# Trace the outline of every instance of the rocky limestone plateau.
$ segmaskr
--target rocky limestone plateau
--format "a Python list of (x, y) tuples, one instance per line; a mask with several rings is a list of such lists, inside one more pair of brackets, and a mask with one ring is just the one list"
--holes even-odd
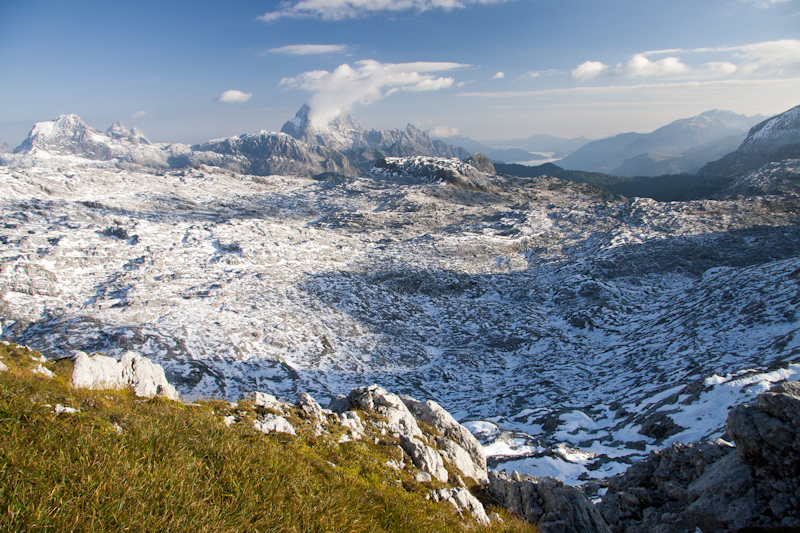
[[(0, 310), (2, 337), (33, 346), (52, 357), (70, 356), (77, 350), (120, 357), (131, 350), (154, 360), (184, 397), (219, 396), (234, 399), (257, 390), (301, 402), (303, 392), (324, 402), (374, 382), (403, 397), (432, 399), (478, 438), (489, 468), (516, 473), (517, 481), (554, 476), (546, 491), (588, 482), (613, 491), (612, 481), (632, 464), (644, 465), (664, 447), (713, 439), (733, 440), (728, 412), (780, 383), (800, 380), (797, 306), (800, 299), (799, 159), (783, 159), (727, 181), (710, 199), (673, 203), (617, 196), (600, 187), (544, 176), (525, 178), (495, 174), (490, 162), (476, 156), (469, 162), (431, 157), (383, 158), (364, 176), (327, 175), (319, 178), (246, 174), (206, 163), (186, 168), (123, 162), (138, 149), (163, 150), (119, 126), (101, 135), (75, 124), (39, 128), (46, 142), (7, 157), (1, 167)], [(602, 507), (633, 528), (674, 512), (662, 499), (665, 487), (655, 487), (652, 495)], [(405, 443), (410, 458), (436, 460), (411, 434)], [(115, 147), (112, 160), (88, 157), (103, 151), (92, 143)], [(288, 143), (300, 142), (286, 134), (254, 134), (258, 139), (279, 136)], [(465, 454), (451, 448), (449, 461), (464, 461)], [(758, 500), (772, 507), (774, 498), (764, 491)], [(426, 474), (441, 478), (444, 472), (434, 464)], [(219, 143), (243, 151), (230, 138)], [(788, 502), (779, 499), (771, 518)], [(221, 157), (249, 157), (208, 151)]]

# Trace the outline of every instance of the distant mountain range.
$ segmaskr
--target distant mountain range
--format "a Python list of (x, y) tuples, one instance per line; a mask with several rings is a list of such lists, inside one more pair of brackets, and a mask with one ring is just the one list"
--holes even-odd
[(728, 111), (712, 110), (690, 118), (677, 120), (648, 134), (630, 132), (591, 142), (581, 147), (560, 161), (558, 165), (566, 169), (601, 172), (628, 177), (686, 173), (696, 173), (705, 163), (715, 160), (736, 149), (746, 136), (749, 128), (766, 118), (760, 115), (749, 117)]
[[(647, 197), (662, 201), (685, 200), (705, 198), (722, 198), (746, 194), (750, 190), (762, 193), (767, 190), (797, 190), (796, 184), (792, 181), (782, 184), (782, 161), (800, 159), (800, 105), (781, 114), (761, 122), (752, 128), (738, 147), (723, 157), (707, 164), (695, 174), (675, 173), (649, 177), (645, 176), (634, 177), (569, 169), (552, 163), (535, 166), (512, 164), (494, 164), (497, 173), (533, 178), (546, 175), (568, 180), (601, 186), (614, 193), (630, 197)], [(621, 146), (636, 134), (625, 134), (605, 140), (605, 146)], [(592, 149), (596, 149), (600, 144), (590, 143), (595, 145)], [(770, 176), (766, 183), (763, 176)]]
[(465, 150), (431, 138), (425, 133), (409, 124), (405, 130), (365, 130), (350, 116), (337, 117), (328, 130), (316, 131), (308, 120), (309, 106), (303, 106), (294, 118), (286, 123), (280, 133), (266, 131), (214, 140), (192, 146), (180, 143), (151, 143), (137, 127), (129, 130), (117, 122), (104, 132), (92, 128), (76, 115), (62, 115), (53, 120), (35, 124), (28, 137), (14, 150), (12, 156), (4, 155), (3, 161), (12, 161), (16, 155), (19, 164), (53, 156), (112, 162), (120, 166), (133, 165), (158, 169), (180, 168), (211, 165), (241, 173), (260, 175), (302, 175), (337, 174), (347, 176), (362, 174), (374, 166), (375, 162), (383, 157), (428, 156), (465, 159), (472, 155)]
[[(471, 152), (436, 139), (409, 124), (405, 129), (365, 130), (350, 116), (340, 116), (325, 130), (316, 130), (308, 119), (309, 107), (303, 106), (292, 120), (287, 121), (280, 132), (263, 131), (215, 140), (191, 146), (179, 143), (151, 143), (143, 132), (136, 128), (129, 130), (117, 122), (104, 132), (93, 129), (75, 115), (62, 115), (51, 121), (36, 123), (28, 136), (11, 154), (8, 145), (0, 146), (0, 163), (21, 166), (43, 165), (47, 161), (70, 161), (105, 162), (118, 168), (141, 167), (156, 169), (196, 168), (203, 165), (219, 167), (239, 173), (259, 175), (348, 176), (364, 175), (380, 160), (387, 157), (429, 156), (467, 160)], [(799, 106), (775, 117), (759, 122), (733, 147), (728, 144), (736, 135), (726, 135), (755, 119), (725, 111), (711, 111), (692, 118), (676, 121), (649, 134), (628, 133), (588, 143), (557, 163), (534, 166), (497, 163), (492, 171), (488, 158), (486, 172), (528, 177), (549, 176), (601, 186), (614, 193), (668, 200), (717, 197), (733, 179), (760, 168), (768, 163), (800, 158), (800, 110)], [(655, 147), (664, 152), (681, 152), (673, 155), (659, 155), (653, 150), (622, 160), (627, 155)], [(623, 169), (644, 169), (666, 171), (654, 177), (644, 172), (622, 172)], [(527, 139), (532, 143), (556, 142), (552, 136)], [(584, 169), (605, 168), (623, 160), (609, 173)], [(712, 154), (717, 154), (717, 160), (702, 162)], [(453, 140), (478, 143), (467, 138), (449, 138)], [(470, 150), (480, 147), (466, 142)]]

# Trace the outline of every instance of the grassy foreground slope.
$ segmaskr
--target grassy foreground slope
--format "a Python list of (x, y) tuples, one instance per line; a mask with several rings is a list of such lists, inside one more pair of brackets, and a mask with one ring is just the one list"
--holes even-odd
[[(445, 486), (437, 482), (418, 484), (409, 470), (396, 471), (383, 464), (389, 459), (400, 459), (397, 447), (365, 440), (338, 444), (338, 433), (315, 437), (312, 425), (295, 411), (287, 417), (297, 430), (297, 436), (255, 432), (252, 421), (259, 414), (249, 402), (202, 401), (190, 404), (160, 399), (141, 400), (128, 391), (92, 391), (71, 389), (72, 361), (40, 362), (39, 353), (14, 345), (0, 345), (0, 361), (7, 369), (0, 373), (0, 531), (155, 531), (230, 532), (261, 531), (312, 532), (391, 532), (478, 531), (533, 532), (536, 528), (497, 509), (505, 521), (485, 528), (458, 514), (452, 505), (426, 499), (430, 489)], [(228, 428), (222, 419), (233, 414), (238, 420)], [(38, 372), (41, 368), (53, 372), (53, 377)], [(485, 500), (478, 486), (471, 490)]]

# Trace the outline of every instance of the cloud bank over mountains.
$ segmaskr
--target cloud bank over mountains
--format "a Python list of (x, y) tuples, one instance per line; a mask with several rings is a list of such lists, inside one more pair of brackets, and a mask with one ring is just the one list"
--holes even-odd
[(349, 112), (355, 104), (368, 105), (398, 91), (418, 92), (438, 90), (452, 87), (455, 81), (452, 77), (437, 77), (431, 73), (452, 70), (468, 66), (464, 64), (441, 62), (383, 63), (373, 60), (362, 60), (356, 62), (354, 67), (347, 64), (342, 64), (331, 72), (324, 70), (307, 71), (296, 76), (283, 78), (279, 84), (288, 89), (304, 90), (313, 93), (308, 102), (311, 109), (309, 119), (316, 128), (325, 129), (332, 120), (341, 114)]

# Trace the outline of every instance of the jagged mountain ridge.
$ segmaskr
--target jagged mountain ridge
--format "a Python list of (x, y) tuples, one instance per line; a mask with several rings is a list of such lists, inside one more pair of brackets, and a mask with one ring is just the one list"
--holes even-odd
[[(588, 143), (560, 161), (559, 165), (567, 169), (602, 172), (624, 176), (644, 175), (649, 176), (683, 172), (694, 173), (706, 162), (735, 149), (745, 137), (749, 128), (762, 117), (748, 117), (728, 111), (712, 110), (690, 118), (677, 120), (648, 134), (625, 133), (609, 138)], [(673, 156), (668, 163), (664, 163), (666, 156)]]
[(312, 146), (320, 146), (346, 153), (355, 161), (365, 161), (368, 165), (360, 165), (363, 172), (376, 160), (386, 156), (400, 157), (415, 156), (429, 156), (465, 159), (472, 154), (461, 148), (455, 147), (437, 139), (433, 139), (427, 134), (410, 124), (405, 129), (377, 130), (364, 130), (356, 120), (348, 115), (340, 115), (333, 119), (326, 129), (318, 130), (309, 118), (310, 108), (304, 104), (294, 118), (288, 121), (282, 126), (281, 131)]
[(120, 166), (136, 165), (156, 169), (196, 168), (202, 165), (210, 165), (241, 173), (260, 175), (303, 175), (332, 174), (354, 176), (367, 171), (380, 157), (391, 156), (399, 157), (421, 155), (466, 158), (471, 154), (431, 138), (410, 124), (405, 130), (364, 131), (352, 117), (337, 117), (330, 131), (315, 133), (307, 120), (308, 109), (305, 105), (298, 113), (299, 119), (287, 122), (284, 128), (294, 132), (296, 138), (289, 134), (265, 131), (209, 141), (191, 146), (179, 143), (152, 144), (140, 129), (127, 130), (118, 122), (103, 133), (89, 126), (77, 115), (62, 115), (53, 120), (35, 124), (28, 137), (11, 154), (3, 157), (5, 164), (24, 166), (48, 164), (56, 159), (74, 163), (76, 157), (87, 163), (94, 162)]

